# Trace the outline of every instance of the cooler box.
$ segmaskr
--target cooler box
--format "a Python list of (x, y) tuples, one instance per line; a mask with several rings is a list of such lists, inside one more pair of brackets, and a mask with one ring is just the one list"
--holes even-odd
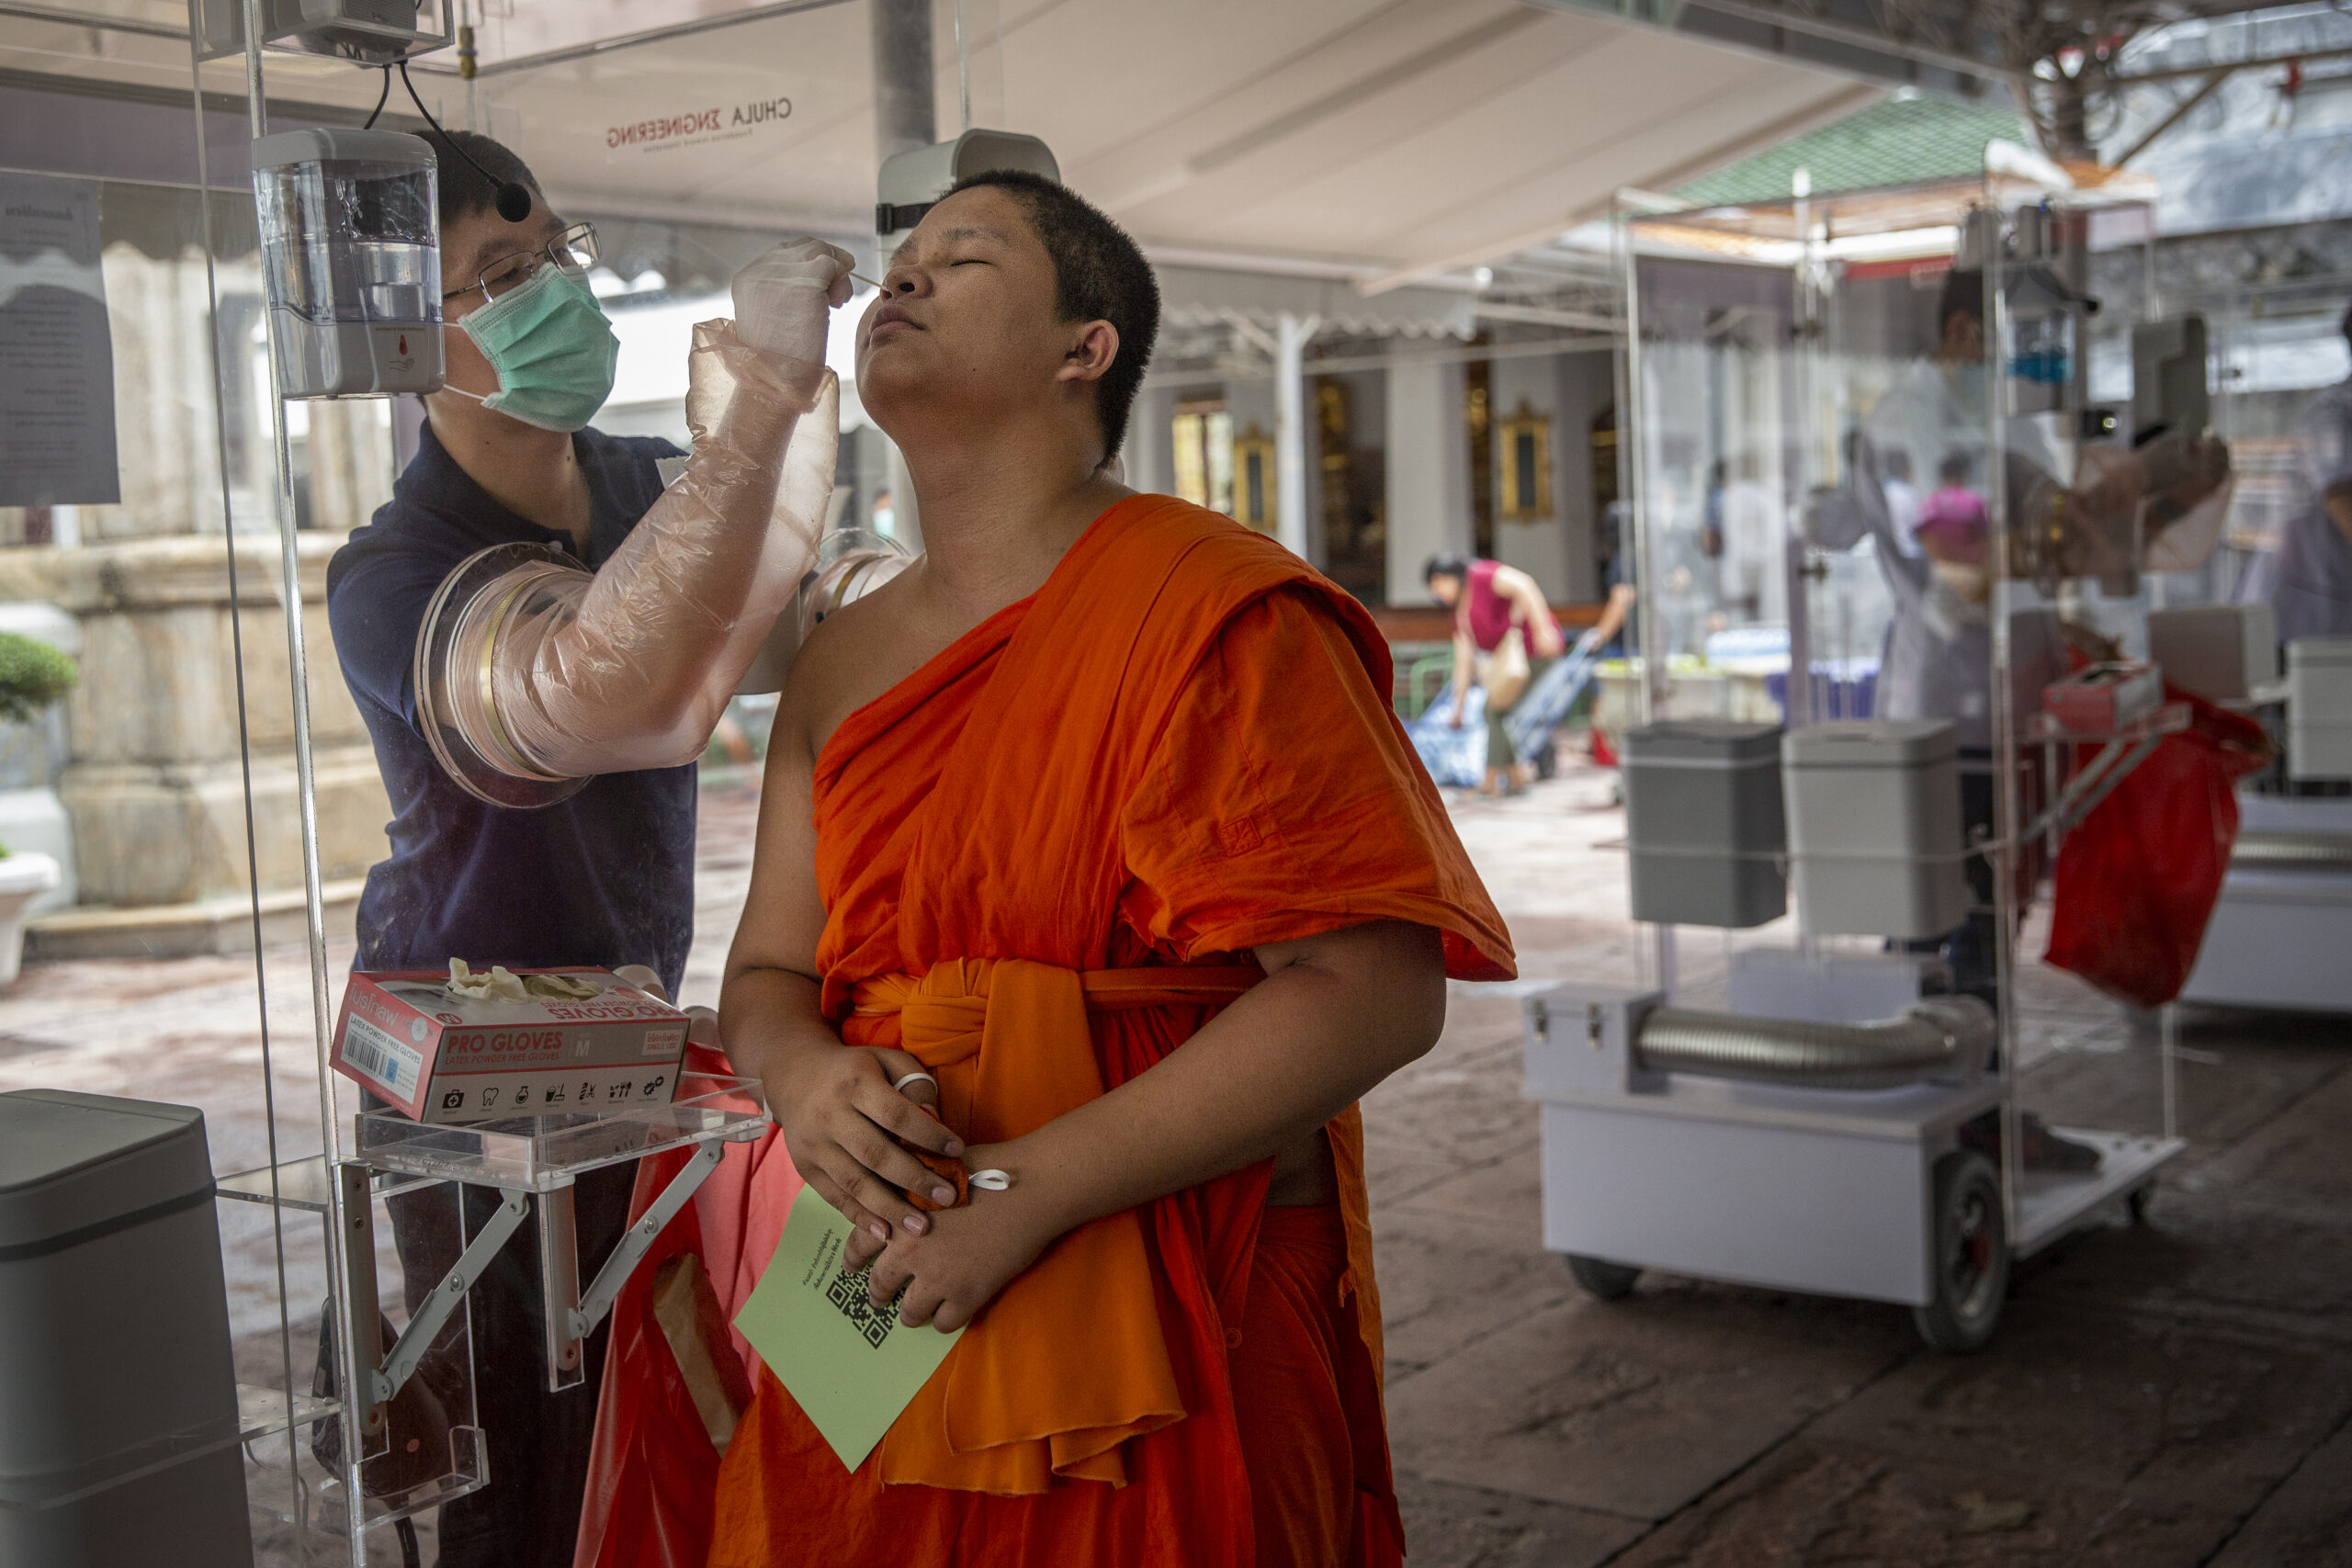
[(202, 1113), (190, 1108), (56, 1090), (0, 1092), (0, 1563), (44, 1568), (249, 1568), (253, 1561), (221, 1255)]
[(1756, 927), (1785, 913), (1786, 891), (1779, 859), (1784, 849), (1782, 793), (1779, 766), (1781, 729), (1773, 725), (1705, 720), (1662, 721), (1631, 730), (1623, 737), (1621, 761), (1627, 812), (1633, 917), (1643, 921), (1734, 928)]
[(2352, 778), (2352, 638), (2309, 638), (2297, 640), (2288, 648), (2288, 765), (2290, 777), (2297, 781)]
[(2254, 603), (2188, 606), (2151, 611), (2146, 621), (2150, 658), (2171, 683), (2209, 701), (2222, 702), (2246, 698), (2256, 688), (2278, 678), (2276, 619), (2268, 604)]
[(1946, 721), (1832, 722), (1792, 730), (1782, 741), (1788, 846), (1801, 927), (1812, 935), (1849, 934), (1909, 940), (1937, 936), (1961, 924), (1968, 910), (1954, 727)]

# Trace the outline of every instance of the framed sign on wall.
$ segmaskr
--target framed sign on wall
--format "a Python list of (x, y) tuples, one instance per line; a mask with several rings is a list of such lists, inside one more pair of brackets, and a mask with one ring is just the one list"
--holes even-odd
[(1500, 479), (1498, 513), (1501, 522), (1530, 523), (1553, 517), (1550, 415), (1534, 412), (1528, 400), (1521, 400), (1516, 413), (1499, 423)]
[(1237, 521), (1253, 529), (1267, 533), (1274, 528), (1275, 446), (1273, 439), (1253, 422), (1244, 432), (1232, 438), (1232, 514)]

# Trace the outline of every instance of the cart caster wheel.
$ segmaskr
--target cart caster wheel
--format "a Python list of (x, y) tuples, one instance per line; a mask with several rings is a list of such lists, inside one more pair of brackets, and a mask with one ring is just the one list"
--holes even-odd
[(2010, 1262), (1999, 1181), (1991, 1161), (1974, 1150), (1957, 1150), (1943, 1156), (1935, 1167), (1933, 1208), (1934, 1243), (1933, 1301), (1913, 1312), (1919, 1335), (1932, 1349), (1950, 1354), (1973, 1352), (1989, 1341), (2000, 1315), (2007, 1285)]
[(1621, 1300), (1631, 1293), (1640, 1274), (1640, 1269), (1580, 1255), (1566, 1255), (1566, 1267), (1576, 1282), (1589, 1294), (1604, 1301)]

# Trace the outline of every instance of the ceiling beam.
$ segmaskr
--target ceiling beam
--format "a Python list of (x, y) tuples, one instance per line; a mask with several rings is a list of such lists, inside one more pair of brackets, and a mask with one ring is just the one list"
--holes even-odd
[(2203, 77), (2216, 71), (2226, 73), (2301, 64), (2352, 56), (2352, 47), (2337, 47), (2294, 53), (2285, 53), (2232, 61), (2211, 61), (2193, 65), (2132, 72), (2093, 80), (2099, 85), (2115, 89)]
[(2119, 168), (2126, 165), (2204, 102), (2221, 87), (2236, 68), (2225, 66), (2211, 71), (2201, 84), (2175, 105), (2171, 110), (2112, 161), (2112, 166)]
[(1147, 178), (1137, 180), (1100, 198), (1103, 209), (1114, 214), (1167, 196), (1250, 154), (1301, 134), (1319, 123), (1532, 26), (1547, 21), (1554, 13), (1547, 7), (1515, 6), (1426, 48), (1388, 63), (1235, 135)]
[(1545, 19), (1545, 13), (1532, 6), (1504, 12), (1440, 42), (1374, 71), (1191, 157), (1184, 167), (1193, 176), (1208, 174), (1255, 151), (1296, 134), (1376, 95), (1406, 84), (1431, 71)]

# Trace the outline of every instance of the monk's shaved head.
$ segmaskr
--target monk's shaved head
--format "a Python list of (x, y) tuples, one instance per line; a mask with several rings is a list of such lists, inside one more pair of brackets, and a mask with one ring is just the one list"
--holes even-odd
[(1063, 321), (1108, 321), (1118, 334), (1115, 359), (1096, 382), (1096, 405), (1106, 459), (1119, 452), (1133, 404), (1152, 352), (1161, 309), (1154, 271), (1136, 243), (1106, 215), (1062, 185), (1026, 171), (991, 171), (959, 181), (949, 195), (980, 187), (999, 188), (1014, 200), (1054, 264), (1057, 288), (1057, 313)]

